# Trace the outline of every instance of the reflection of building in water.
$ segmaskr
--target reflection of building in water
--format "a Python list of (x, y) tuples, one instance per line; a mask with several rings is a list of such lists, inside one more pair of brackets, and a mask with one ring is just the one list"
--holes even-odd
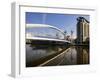
[(83, 49), (83, 64), (88, 64), (89, 62), (89, 55), (85, 49)]
[(80, 43), (87, 42), (85, 41), (89, 40), (89, 21), (88, 21), (83, 17), (78, 17), (77, 20), (78, 21), (77, 24), (77, 42)]
[(88, 52), (85, 48), (84, 50), (81, 46), (76, 48), (77, 50), (77, 64), (89, 64), (89, 50)]

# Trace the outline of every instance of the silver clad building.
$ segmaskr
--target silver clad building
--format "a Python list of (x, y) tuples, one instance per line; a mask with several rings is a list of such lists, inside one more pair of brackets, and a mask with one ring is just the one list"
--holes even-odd
[(88, 41), (89, 43), (89, 21), (87, 20), (83, 17), (78, 17), (77, 20), (78, 21), (77, 24), (77, 43), (83, 43)]

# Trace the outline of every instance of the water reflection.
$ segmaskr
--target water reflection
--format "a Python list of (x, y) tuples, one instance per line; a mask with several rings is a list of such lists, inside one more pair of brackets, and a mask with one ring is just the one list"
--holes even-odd
[(68, 51), (64, 54), (64, 59), (63, 57), (64, 61), (63, 63), (66, 62), (66, 64), (77, 64), (77, 52), (75, 48), (74, 47), (70, 47)]
[(88, 47), (80, 46), (75, 46), (68, 48), (68, 50), (64, 53), (58, 57), (54, 59), (43, 66), (50, 66), (63, 65), (71, 65), (84, 64), (89, 64), (89, 51)]
[(52, 55), (62, 50), (63, 48), (58, 47), (54, 46), (55, 47), (51, 46), (53, 47), (49, 46), (48, 47), (44, 46), (42, 47), (38, 46), (38, 47), (30, 45), (31, 44), (27, 44), (26, 47), (26, 66), (31, 66), (35, 64), (35, 63), (32, 62), (36, 61), (40, 60), (38, 59), (44, 58), (48, 56)]
[(79, 46), (77, 48), (76, 46), (77, 54), (77, 64), (89, 64), (89, 48), (88, 47), (84, 47), (83, 45), (83, 47)]
[[(64, 51), (64, 53), (57, 57), (45, 64), (42, 66), (50, 66), (65, 65), (69, 65), (84, 64), (89, 64), (89, 48), (85, 46), (86, 47), (82, 46), (73, 46), (68, 48), (67, 49), (65, 53)], [(26, 66), (28, 67), (32, 67), (31, 63), (32, 64), (36, 64), (34, 63), (33, 62), (37, 60), (37, 61), (41, 58), (42, 58), (46, 57), (50, 55), (54, 55), (54, 54), (63, 50), (63, 48), (55, 47), (48, 47), (43, 49), (39, 48), (41, 49), (33, 47), (30, 46), (30, 45), (26, 45)], [(37, 67), (39, 65), (38, 63)]]
[(74, 47), (70, 47), (68, 51), (68, 52), (65, 53), (65, 58), (66, 64), (88, 64), (89, 62), (89, 51), (87, 47), (79, 46), (75, 47), (74, 45)]

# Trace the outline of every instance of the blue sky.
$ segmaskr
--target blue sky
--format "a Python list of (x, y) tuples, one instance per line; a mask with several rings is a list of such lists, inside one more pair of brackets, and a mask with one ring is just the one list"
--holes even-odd
[(67, 31), (67, 34), (70, 35), (71, 30), (75, 32), (73, 32), (74, 34), (75, 37), (76, 35), (76, 28), (77, 20), (75, 20), (79, 17), (83, 17), (87, 19), (89, 22), (89, 16), (87, 15), (71, 14), (61, 14), (47, 13), (38, 13), (30, 12), (26, 12), (26, 24), (30, 24), (28, 23), (35, 24), (46, 24), (51, 25), (57, 27), (62, 30), (65, 31)]

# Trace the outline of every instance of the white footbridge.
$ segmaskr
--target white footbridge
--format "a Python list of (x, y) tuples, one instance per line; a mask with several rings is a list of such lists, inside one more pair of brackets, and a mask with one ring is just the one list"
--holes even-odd
[[(54, 26), (43, 24), (26, 24), (26, 29), (39, 28), (51, 28), (61, 33), (64, 37), (64, 38), (62, 39), (56, 38), (52, 38), (48, 36), (48, 37), (37, 36), (33, 36), (29, 35), (31, 36), (27, 35), (26, 34), (26, 40), (35, 40), (48, 41), (54, 41), (61, 42), (70, 43), (70, 41), (69, 41), (65, 39), (64, 40), (65, 37), (65, 33), (60, 29)], [(25, 33), (27, 34), (27, 32)], [(34, 32), (33, 33), (34, 35)], [(41, 33), (41, 35), (42, 35), (42, 34)]]

